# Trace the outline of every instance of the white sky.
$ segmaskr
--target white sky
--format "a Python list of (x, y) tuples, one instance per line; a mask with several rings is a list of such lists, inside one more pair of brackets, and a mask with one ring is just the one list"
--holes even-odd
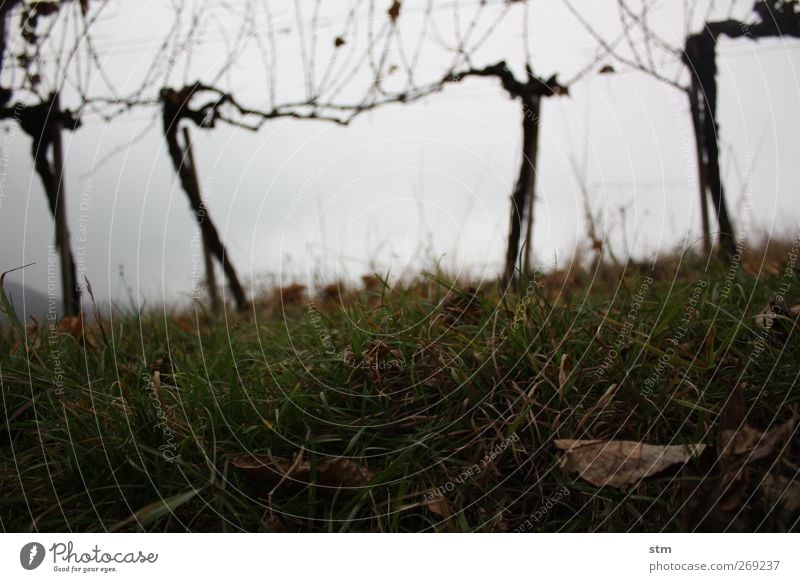
[[(246, 286), (277, 278), (283, 283), (353, 279), (375, 269), (395, 273), (440, 264), (451, 272), (466, 272), (477, 278), (493, 276), (499, 269), (505, 246), (510, 196), (519, 166), (520, 104), (510, 101), (494, 79), (473, 79), (410, 105), (388, 106), (365, 115), (346, 128), (320, 122), (274, 120), (257, 133), (222, 126), (212, 131), (193, 130), (196, 156), (210, 211)], [(586, 158), (592, 207), (617, 254), (651, 258), (654, 252), (697, 243), (700, 233), (693, 142), (684, 143), (691, 128), (684, 95), (636, 71), (604, 76), (591, 75), (572, 87), (569, 98), (550, 99), (544, 104), (534, 242), (539, 262), (566, 262), (585, 239), (586, 225), (578, 185), (566, 160)], [(125, 300), (126, 292), (118, 270), (122, 266), (128, 286), (151, 303), (188, 296), (192, 288), (197, 229), (164, 148), (159, 119), (137, 144), (85, 177), (112, 150), (148, 128), (156, 111), (142, 110), (123, 116), (109, 126), (93, 118), (74, 134), (66, 136), (68, 215), (76, 251), (99, 299)], [(719, 102), (724, 178), (734, 219), (741, 215), (747, 175), (752, 182), (752, 231), (793, 235), (798, 229), (799, 90), (800, 40), (731, 41), (722, 39), (719, 48)], [(44, 291), (47, 281), (47, 247), (52, 237), (52, 221), (29, 155), (30, 141), (19, 130), (0, 136), (5, 153), (0, 200), (0, 271), (36, 261), (15, 279)], [(104, 19), (96, 44), (114, 81), (134, 88), (152, 58), (162, 31), (171, 21), (164, 2), (124, 2), (116, 1)], [(536, 73), (568, 78), (591, 59), (595, 47), (560, 2), (530, 2), (530, 48)], [(522, 6), (516, 6), (473, 61), (480, 66), (504, 59), (517, 64), (523, 56)], [(244, 102), (264, 105), (263, 70), (258, 54), (246, 53), (221, 82), (234, 86)], [(302, 94), (302, 83), (292, 72), (299, 56), (293, 3), (283, 3), (287, 33), (278, 37), (283, 95)], [(174, 83), (213, 76), (226, 54), (224, 36), (209, 23), (209, 33), (186, 74), (179, 66)], [(652, 16), (654, 26), (677, 45), (684, 25), (679, 2), (661, 2)], [(619, 31), (612, 0), (576, 2), (609, 38)], [(447, 56), (434, 44), (426, 48), (420, 78), (440, 76)], [(340, 32), (345, 3), (322, 19), (331, 38)], [(399, 21), (412, 40), (418, 27), (412, 1)], [(438, 32), (447, 39), (452, 12), (444, 9)], [(330, 57), (330, 37), (319, 42), (320, 64)], [(464, 27), (478, 2), (463, 2), (461, 13)], [(235, 39), (235, 23), (218, 25)], [(359, 95), (359, 77), (346, 90)], [(386, 20), (384, 8), (375, 16), (378, 25)], [(219, 2), (207, 3), (212, 17)]]

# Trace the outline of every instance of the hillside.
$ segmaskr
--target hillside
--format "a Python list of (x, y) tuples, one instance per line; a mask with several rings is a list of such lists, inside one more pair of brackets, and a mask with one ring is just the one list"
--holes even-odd
[(724, 263), (687, 256), (649, 265), (610, 265), (539, 274), (503, 294), (496, 284), (455, 285), (442, 275), (421, 275), (415, 283), (392, 289), (385, 285), (309, 298), (299, 287), (257, 300), (251, 314), (213, 317), (199, 304), (195, 312), (134, 314), (84, 327), (76, 320), (63, 321), (57, 331), (29, 328), (26, 348), (15, 329), (0, 338), (3, 409), (0, 442), (0, 520), (5, 531), (579, 531), (782, 531), (798, 529), (800, 490), (798, 479), (798, 390), (800, 275), (796, 261), (800, 241), (770, 244)]

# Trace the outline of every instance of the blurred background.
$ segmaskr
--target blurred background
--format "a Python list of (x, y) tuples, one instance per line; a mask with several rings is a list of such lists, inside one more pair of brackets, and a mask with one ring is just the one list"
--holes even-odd
[[(576, 3), (507, 1), (235, 2), (207, 0), (62, 2), (49, 12), (22, 0), (7, 10), (2, 86), (12, 92), (5, 107), (33, 103), (58, 90), (61, 106), (80, 115), (81, 127), (63, 133), (65, 215), (79, 277), (88, 277), (97, 301), (155, 306), (187, 303), (202, 284), (202, 244), (198, 226), (168, 153), (163, 133), (159, 91), (200, 82), (226, 92), (246, 108), (297, 113), (254, 118), (232, 108), (210, 128), (189, 124), (196, 172), (207, 210), (249, 296), (270, 285), (352, 283), (374, 272), (395, 280), (435, 268), (474, 281), (496, 278), (504, 268), (511, 200), (522, 159), (521, 107), (494, 76), (469, 76), (458, 82), (438, 82), (451, 73), (505, 62), (516, 77), (524, 80), (526, 63), (543, 80), (556, 75), (569, 94), (542, 99), (532, 241), (534, 264), (547, 268), (569, 264), (591, 247), (590, 227), (616, 260), (651, 260), (659, 254), (702, 245), (696, 157), (689, 102), (679, 87), (690, 83), (679, 53), (688, 35), (702, 30), (705, 22), (733, 18), (757, 23), (752, 2), (630, 2), (627, 14), (616, 0)], [(717, 51), (721, 173), (738, 240), (754, 241), (763, 236), (790, 236), (798, 227), (799, 89), (800, 42), (784, 35), (764, 38), (719, 38)], [(0, 271), (35, 263), (8, 276), (6, 284), (19, 303), (24, 287), (29, 311), (62, 289), (52, 278), (57, 267), (54, 222), (31, 152), (32, 138), (7, 114), (0, 140)], [(40, 11), (33, 40), (24, 36), (25, 11)], [(349, 123), (296, 118), (315, 112)], [(354, 103), (365, 106), (351, 119)]]

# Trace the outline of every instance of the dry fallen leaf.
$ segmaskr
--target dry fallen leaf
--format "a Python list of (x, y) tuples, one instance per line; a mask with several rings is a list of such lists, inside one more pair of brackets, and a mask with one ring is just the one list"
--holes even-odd
[(717, 450), (721, 465), (725, 466), (729, 459), (736, 455), (749, 450), (761, 434), (753, 430), (745, 422), (746, 403), (741, 385), (736, 385), (731, 390), (720, 414), (720, 430)]
[(293, 284), (288, 286), (280, 288), (278, 292), (282, 304), (289, 305), (299, 303), (305, 295), (307, 287), (301, 284)]
[(797, 417), (792, 417), (787, 421), (779, 425), (772, 428), (762, 435), (752, 450), (746, 456), (745, 463), (752, 463), (781, 454), (786, 446), (794, 435), (798, 420)]
[(707, 446), (703, 444), (683, 445), (651, 445), (633, 441), (612, 441), (561, 439), (555, 441), (555, 446), (567, 452), (561, 463), (562, 470), (569, 472), (577, 472), (583, 479), (596, 486), (608, 486), (620, 488), (630, 485), (664, 470), (675, 464), (683, 464), (692, 458), (700, 455)]
[[(273, 488), (283, 481), (287, 484), (311, 484), (312, 470), (310, 462), (294, 463), (282, 458), (274, 458), (275, 462), (267, 454), (248, 454), (236, 458), (231, 461), (232, 465), (242, 470), (255, 479), (264, 483)], [(316, 478), (314, 484), (326, 487), (341, 488), (345, 489), (363, 487), (375, 478), (375, 472), (348, 459), (340, 458), (333, 458), (320, 460), (316, 466)]]
[(267, 531), (271, 533), (286, 533), (286, 529), (284, 524), (280, 517), (276, 515), (270, 510), (262, 519), (262, 523)]
[(786, 422), (764, 432), (748, 424), (746, 416), (747, 406), (741, 384), (732, 387), (719, 418), (719, 434), (715, 460), (704, 470), (711, 478), (706, 482), (691, 484), (684, 512), (684, 526), (687, 530), (747, 532), (762, 526), (767, 516), (759, 508), (763, 505), (755, 502), (761, 500), (772, 506), (782, 507), (789, 511), (800, 504), (800, 488), (793, 475), (790, 479), (780, 473), (780, 459), (790, 457), (789, 448), (799, 419), (794, 415)]
[(795, 479), (791, 480), (784, 476), (770, 473), (766, 475), (761, 484), (761, 490), (767, 502), (788, 512), (793, 512), (800, 508), (800, 483)]
[(748, 471), (743, 471), (737, 461), (741, 455), (752, 451), (761, 436), (760, 432), (749, 426), (745, 421), (746, 405), (741, 385), (737, 385), (732, 388), (720, 414), (720, 430), (717, 448), (719, 468), (722, 478), (712, 496), (704, 505), (713, 506), (714, 517), (723, 520), (727, 514), (735, 510), (746, 497), (750, 482), (750, 475)]
[[(779, 456), (791, 440), (797, 424), (797, 418), (793, 417), (786, 422), (763, 433), (744, 422), (732, 436), (729, 430), (721, 430), (719, 462), (723, 476), (715, 494), (720, 508), (725, 511), (730, 511), (744, 503), (749, 496), (749, 485), (754, 474), (764, 474), (751, 467), (757, 462)], [(722, 449), (724, 442), (733, 443)]]
[(322, 295), (326, 300), (339, 302), (342, 297), (342, 292), (344, 288), (342, 283), (332, 283), (322, 288)]
[(739, 427), (721, 430), (720, 435), (720, 447), (719, 454), (721, 460), (732, 459), (740, 455), (753, 451), (763, 434), (746, 423), (742, 423)]
[[(452, 508), (445, 497), (439, 495), (435, 495), (430, 499), (428, 500), (427, 509), (433, 514), (441, 519), (441, 523), (447, 531), (453, 533), (457, 531), (457, 527), (453, 519), (452, 521), (453, 512)], [(432, 491), (430, 495), (434, 495)]]
[(79, 316), (65, 316), (59, 323), (58, 327), (59, 331), (68, 333), (76, 338), (80, 338), (83, 334), (83, 319)]
[(85, 326), (82, 314), (77, 316), (66, 316), (59, 322), (58, 327), (59, 331), (70, 335), (80, 342), (85, 342), (85, 345), (93, 349), (97, 347), (97, 345), (94, 339)]
[(374, 291), (378, 289), (382, 284), (379, 278), (375, 276), (371, 275), (365, 275), (361, 277), (365, 290), (370, 291)]
[(445, 498), (441, 496), (436, 496), (428, 502), (427, 507), (429, 511), (435, 515), (444, 519), (449, 519), (452, 515), (452, 510), (449, 504)]
[(27, 349), (38, 350), (41, 346), (40, 326), (38, 320), (33, 316), (31, 316), (32, 324), (25, 326), (27, 340), (23, 349), (23, 341), (21, 340), (17, 341), (12, 347), (10, 353), (15, 354)]

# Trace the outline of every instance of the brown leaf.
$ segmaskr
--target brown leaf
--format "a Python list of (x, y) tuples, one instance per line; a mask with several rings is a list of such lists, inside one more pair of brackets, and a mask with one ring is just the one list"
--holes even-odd
[(344, 38), (340, 36), (337, 36), (334, 40), (334, 48), (338, 48), (346, 44), (346, 42)]
[[(279, 485), (284, 479), (286, 484), (302, 485), (311, 483), (312, 471), (310, 462), (304, 462), (293, 465), (289, 460), (282, 458), (275, 458), (275, 464), (268, 454), (249, 454), (232, 459), (231, 464), (247, 473), (251, 477), (272, 487)], [(325, 487), (346, 489), (363, 487), (375, 478), (375, 472), (348, 459), (340, 458), (331, 458), (318, 461), (316, 469), (316, 480), (313, 484)]]
[(719, 457), (723, 465), (739, 456), (754, 450), (762, 435), (762, 433), (745, 422), (738, 429), (728, 430), (722, 430), (720, 434), (720, 446)]
[(375, 276), (371, 275), (365, 275), (361, 277), (361, 279), (364, 285), (364, 289), (368, 291), (374, 291), (378, 289), (382, 284), (379, 278)]
[(789, 512), (793, 512), (800, 508), (800, 483), (795, 479), (790, 479), (784, 476), (770, 473), (766, 475), (761, 484), (761, 490), (766, 501), (772, 505), (776, 505)]
[(265, 527), (268, 532), (273, 533), (285, 533), (286, 529), (284, 524), (280, 517), (274, 514), (270, 511), (269, 513), (262, 518), (262, 523)]
[(77, 316), (66, 316), (59, 322), (58, 327), (59, 331), (70, 335), (80, 342), (84, 342), (89, 347), (93, 349), (96, 347), (96, 343), (94, 339), (85, 327), (85, 325), (82, 314)]
[(278, 292), (282, 304), (289, 305), (299, 303), (303, 298), (306, 292), (307, 286), (300, 284), (293, 284), (280, 288)]
[(722, 478), (711, 496), (716, 511), (731, 512), (742, 506), (751, 495), (753, 477), (764, 475), (764, 470), (753, 466), (757, 462), (774, 457), (780, 454), (793, 435), (798, 419), (794, 416), (784, 423), (774, 427), (764, 433), (746, 422), (745, 410), (746, 406), (741, 386), (737, 385), (732, 391), (722, 411), (720, 421), (720, 433), (718, 445), (718, 461)]
[(327, 285), (322, 288), (322, 295), (326, 300), (333, 301), (340, 301), (342, 298), (342, 292), (344, 288), (343, 283), (333, 283), (328, 285)]
[(644, 478), (654, 475), (676, 464), (681, 464), (701, 454), (707, 446), (703, 444), (683, 445), (651, 445), (633, 441), (611, 441), (562, 439), (555, 441), (555, 446), (567, 452), (561, 463), (562, 470), (579, 473), (581, 478), (596, 486), (608, 486), (620, 488), (633, 484)]
[(787, 421), (769, 430), (764, 434), (750, 454), (747, 457), (747, 462), (751, 463), (780, 454), (792, 438), (795, 432), (798, 421), (798, 417), (794, 416)]
[(798, 419), (794, 416), (784, 423), (773, 427), (765, 433), (749, 424), (746, 419), (746, 405), (741, 385), (733, 388), (720, 416), (716, 461), (707, 470), (709, 475), (714, 474), (714, 478), (705, 483), (695, 484), (684, 513), (684, 519), (687, 529), (698, 529), (702, 531), (751, 531), (763, 521), (764, 516), (754, 512), (752, 500), (761, 497), (769, 504), (781, 503), (785, 507), (792, 507), (800, 492), (794, 483), (777, 472), (778, 458), (783, 455), (794, 434)]
[(784, 423), (774, 427), (764, 433), (748, 424), (745, 418), (745, 403), (741, 387), (737, 386), (732, 392), (721, 414), (720, 427), (720, 436), (718, 446), (718, 456), (721, 468), (725, 470), (737, 470), (741, 467), (773, 456), (782, 449), (787, 442), (791, 439), (797, 424), (798, 418), (794, 416)]
[(721, 466), (727, 466), (735, 456), (751, 449), (759, 438), (761, 433), (752, 429), (745, 421), (745, 415), (746, 405), (741, 385), (737, 384), (731, 391), (720, 415), (720, 432), (717, 450)]
[(722, 478), (713, 494), (713, 512), (724, 515), (735, 510), (747, 496), (750, 484), (750, 472), (741, 470), (741, 463), (736, 464), (741, 455), (751, 451), (761, 436), (761, 432), (754, 429), (745, 422), (746, 403), (744, 398), (742, 386), (738, 383), (731, 391), (720, 415), (720, 430), (717, 448), (719, 466)]
[(748, 470), (743, 470), (740, 466), (723, 473), (722, 479), (719, 483), (709, 505), (713, 505), (713, 513), (720, 512), (723, 514), (730, 512), (734, 512), (737, 507), (739, 507), (748, 496), (751, 482), (751, 472)]
[(83, 334), (83, 319), (79, 316), (66, 316), (59, 322), (58, 329), (63, 332), (68, 333), (76, 338), (80, 338)]
[(449, 519), (452, 515), (452, 510), (449, 504), (445, 498), (441, 496), (435, 496), (428, 502), (427, 507), (429, 511), (435, 515), (444, 519)]
[[(25, 349), (31, 349), (35, 351), (41, 347), (40, 325), (37, 319), (33, 316), (31, 316), (33, 323), (26, 326), (25, 329), (27, 339), (25, 343)], [(11, 353), (14, 354), (23, 351), (23, 341), (19, 340), (11, 347)]]

